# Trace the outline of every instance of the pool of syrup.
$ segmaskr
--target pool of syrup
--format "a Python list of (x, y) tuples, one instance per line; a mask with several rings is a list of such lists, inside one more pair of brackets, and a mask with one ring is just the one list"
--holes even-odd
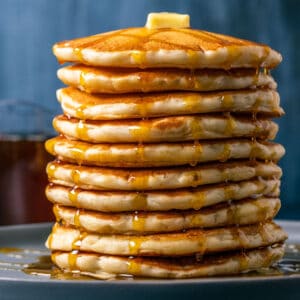
[[(45, 250), (40, 250), (16, 248), (0, 248), (0, 271), (16, 271), (24, 273), (31, 276), (43, 277), (48, 279), (63, 280), (97, 280), (96, 278), (80, 274), (77, 272), (65, 272), (56, 267), (52, 262), (49, 255), (49, 252)], [(300, 244), (287, 244), (285, 247), (285, 253), (284, 258), (275, 265), (269, 268), (264, 268), (259, 270), (233, 276), (229, 277), (240, 277), (247, 278), (280, 276), (285, 277), (300, 275)], [(113, 280), (141, 280), (141, 278), (134, 278), (130, 276), (119, 276)], [(30, 260), (34, 262), (25, 262)]]

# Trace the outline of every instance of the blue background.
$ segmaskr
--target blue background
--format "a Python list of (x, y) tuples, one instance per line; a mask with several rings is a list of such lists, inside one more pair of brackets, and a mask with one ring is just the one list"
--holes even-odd
[[(35, 102), (50, 112), (52, 116), (61, 112), (60, 108), (55, 98), (55, 90), (62, 85), (56, 78), (56, 71), (58, 64), (51, 52), (52, 45), (57, 41), (83, 36), (125, 27), (143, 26), (148, 12), (157, 11), (170, 11), (190, 14), (192, 27), (228, 34), (268, 44), (283, 54), (284, 61), (272, 74), (278, 82), (282, 105), (286, 112), (286, 116), (279, 120), (280, 130), (277, 141), (285, 145), (288, 154), (279, 162), (284, 171), (282, 187), (282, 198), (283, 206), (279, 217), (286, 218), (300, 219), (300, 202), (297, 195), (300, 191), (299, 134), (300, 127), (298, 123), (300, 111), (299, 90), (299, 77), (300, 57), (298, 53), (300, 48), (300, 24), (299, 19), (300, 1), (294, 0), (253, 0), (249, 1), (231, 0), (109, 0), (0, 0), (0, 101), (6, 98), (15, 99), (24, 99)], [(47, 129), (51, 132), (51, 124), (49, 120)]]

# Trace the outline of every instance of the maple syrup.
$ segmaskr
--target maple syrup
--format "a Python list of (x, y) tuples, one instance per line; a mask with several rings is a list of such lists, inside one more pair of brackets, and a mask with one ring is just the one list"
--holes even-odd
[(146, 220), (145, 216), (144, 216), (140, 213), (137, 210), (134, 215), (132, 220), (132, 224), (133, 230), (139, 232), (143, 232), (145, 228), (145, 224)]
[(79, 120), (79, 121), (76, 127), (76, 133), (79, 138), (83, 140), (88, 140), (89, 138), (88, 128), (84, 121), (83, 120)]
[(135, 255), (139, 254), (140, 248), (142, 242), (142, 238), (140, 237), (131, 237), (131, 238), (128, 244), (129, 252), (130, 255)]
[(128, 273), (133, 274), (139, 274), (141, 267), (140, 265), (136, 263), (132, 257), (130, 257), (127, 264), (128, 266)]
[(75, 55), (79, 60), (80, 62), (84, 63), (85, 61), (82, 53), (82, 49), (78, 47), (75, 47), (73, 51)]
[(196, 166), (201, 159), (201, 157), (203, 150), (202, 146), (199, 142), (198, 140), (194, 140), (193, 147), (194, 154), (193, 156), (194, 158), (190, 163), (191, 166)]
[(48, 154), (44, 148), (44, 139), (35, 140), (19, 139), (15, 140), (11, 139), (5, 139), (5, 137), (0, 138), (0, 189), (1, 193), (0, 202), (0, 225), (16, 224), (38, 222), (53, 221), (51, 204), (46, 199), (44, 191), (47, 183), (47, 178), (45, 170), (47, 163), (53, 158)]
[(74, 186), (69, 190), (68, 194), (68, 198), (71, 202), (73, 206), (78, 207), (78, 199), (79, 189), (75, 186)]

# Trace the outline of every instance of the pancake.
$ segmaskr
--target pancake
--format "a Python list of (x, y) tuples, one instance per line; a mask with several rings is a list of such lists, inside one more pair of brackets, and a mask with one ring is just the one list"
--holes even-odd
[(227, 275), (237, 274), (268, 267), (272, 265), (283, 257), (284, 253), (284, 247), (279, 244), (263, 248), (230, 253), (206, 256), (201, 260), (194, 257), (187, 257), (174, 259), (170, 258), (127, 257), (113, 256), (97, 254), (77, 252), (62, 252), (56, 251), (52, 253), (51, 258), (53, 262), (66, 271), (73, 271), (100, 279), (109, 279), (119, 275), (132, 275), (138, 277), (169, 278), (188, 278)]
[(277, 117), (281, 116), (284, 112), (280, 105), (279, 95), (276, 91), (263, 89), (224, 92), (198, 93), (185, 92), (138, 94), (119, 94), (115, 95), (111, 94), (88, 94), (72, 87), (69, 87), (57, 90), (57, 98), (61, 104), (63, 110), (66, 115), (80, 119), (99, 120), (107, 120), (137, 118), (168, 116), (186, 114), (208, 113), (213, 112), (248, 112)]
[(55, 130), (64, 135), (72, 138), (95, 143), (128, 143), (151, 142), (182, 142), (192, 140), (243, 137), (255, 137), (263, 139), (274, 139), (278, 130), (278, 125), (267, 119), (254, 119), (243, 117), (238, 117), (228, 114), (224, 115), (198, 115), (157, 118), (145, 120), (126, 120), (104, 121), (85, 121), (61, 115), (54, 118), (53, 123)]
[(272, 89), (276, 89), (277, 85), (273, 78), (269, 75), (265, 73), (261, 73), (254, 69), (211, 70), (199, 70), (169, 69), (154, 69), (148, 70), (116, 68), (98, 68), (81, 65), (71, 65), (59, 69), (57, 73), (58, 78), (64, 83), (89, 93), (113, 93), (111, 94), (139, 92), (178, 91), (206, 91), (235, 90), (249, 88), (263, 87)]
[(194, 210), (162, 212), (144, 212), (122, 213), (103, 213), (55, 205), (53, 209), (58, 223), (68, 226), (70, 225), (85, 231), (103, 234), (143, 234), (178, 231), (196, 228), (202, 228), (219, 227), (233, 225), (247, 225), (266, 221), (275, 217), (280, 207), (280, 200), (277, 198), (271, 198), (261, 197), (256, 199), (246, 199), (230, 203), (216, 205), (196, 211)]
[(141, 191), (150, 190), (175, 189), (223, 182), (234, 181), (240, 181), (254, 178), (258, 176), (267, 177), (279, 178), (282, 173), (280, 167), (271, 162), (242, 161), (210, 164), (192, 167), (178, 167), (150, 169), (126, 169), (106, 168), (81, 166), (54, 161), (47, 165), (47, 173), (50, 182), (67, 186), (76, 186), (84, 189), (103, 190), (136, 190)]
[(184, 189), (171, 191), (167, 190), (141, 192), (119, 191), (107, 191), (83, 190), (77, 187), (67, 187), (53, 184), (49, 184), (46, 189), (46, 195), (49, 201), (61, 205), (78, 207), (90, 210), (106, 212), (124, 212), (141, 210), (144, 211), (166, 211), (175, 209), (180, 210), (197, 209), (232, 200), (239, 200), (249, 197), (259, 197), (263, 195), (267, 195), (271, 197), (278, 197), (280, 192), (280, 181), (276, 179), (264, 179), (260, 178), (256, 179), (234, 183), (230, 183), (207, 186), (191, 189)]
[(210, 253), (222, 252), (243, 249), (250, 249), (267, 246), (276, 243), (283, 242), (287, 237), (286, 233), (276, 224), (271, 222), (257, 224), (237, 227), (236, 226), (223, 228), (205, 229), (194, 229), (176, 233), (161, 233), (150, 235), (106, 235), (84, 232), (78, 229), (63, 226), (56, 223), (53, 228), (51, 233), (46, 242), (46, 247), (52, 250), (67, 251), (77, 250), (87, 252), (93, 252), (103, 254), (129, 256), (133, 255), (144, 256), (184, 256), (193, 255), (197, 253), (204, 255)]
[(199, 68), (220, 68), (224, 69), (239, 68), (256, 68), (261, 67), (272, 68), (278, 65), (282, 59), (281, 55), (268, 46), (232, 37), (200, 30), (188, 28), (167, 28), (151, 29), (145, 28), (133, 28), (118, 30), (114, 31), (57, 43), (53, 47), (54, 54), (60, 62), (81, 62), (88, 65), (99, 66), (127, 67), (142, 68), (165, 67), (188, 68), (192, 69)]
[(206, 142), (180, 143), (148, 144), (93, 144), (85, 142), (71, 140), (61, 136), (48, 140), (45, 145), (48, 152), (62, 161), (84, 165), (116, 167), (137, 167), (176, 166), (188, 164), (195, 165), (199, 163), (214, 161), (219, 161), (223, 162), (232, 159), (242, 159), (249, 158), (253, 159), (278, 161), (285, 153), (284, 147), (279, 144), (261, 141), (240, 139), (242, 140), (223, 140)]
[(272, 179), (266, 180), (259, 179), (259, 180), (246, 181), (235, 183), (229, 183), (202, 187), (197, 189), (168, 191), (131, 192), (121, 191), (91, 191), (85, 190), (75, 187), (69, 188), (62, 186), (50, 184), (46, 190), (46, 194), (49, 201), (66, 206), (73, 206), (91, 210), (107, 212), (123, 212), (140, 210), (149, 211), (185, 210), (192, 209), (198, 210), (198, 209), (219, 203), (234, 200), (239, 200), (249, 197), (259, 197), (262, 195), (267, 195), (270, 197), (279, 197), (279, 189), (280, 181)]

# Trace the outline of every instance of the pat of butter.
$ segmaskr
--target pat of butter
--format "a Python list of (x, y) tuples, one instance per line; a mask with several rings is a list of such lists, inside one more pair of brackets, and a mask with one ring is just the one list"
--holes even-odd
[(145, 27), (149, 29), (170, 28), (186, 28), (190, 27), (190, 20), (189, 15), (185, 14), (181, 14), (173, 13), (161, 12), (163, 13), (149, 13), (147, 19), (147, 21)]

